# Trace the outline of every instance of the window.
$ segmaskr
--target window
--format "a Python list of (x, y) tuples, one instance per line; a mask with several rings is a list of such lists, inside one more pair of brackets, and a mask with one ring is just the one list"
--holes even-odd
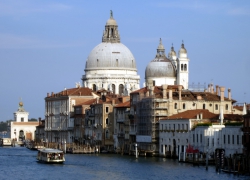
[(169, 124), (169, 130), (171, 130), (171, 124)]
[(116, 93), (115, 89), (115, 85), (113, 83), (112, 86), (112, 91), (114, 95)]
[(207, 141), (207, 146), (209, 146), (209, 137)]
[(109, 132), (110, 131), (106, 130), (106, 139), (107, 139), (111, 138), (109, 136)]
[(183, 72), (183, 64), (181, 64), (181, 69)]
[(95, 84), (93, 84), (92, 87), (93, 91), (96, 91), (97, 89)]
[(234, 135), (232, 135), (232, 144), (234, 144)]
[(203, 105), (203, 109), (206, 109), (206, 105), (204, 103)]
[(110, 112), (109, 111), (109, 107), (106, 107), (106, 113)]
[(109, 123), (109, 119), (107, 117), (106, 121), (106, 125), (110, 124)]
[(225, 109), (226, 110), (228, 110), (228, 104), (226, 104)]
[(184, 64), (184, 71), (187, 71), (187, 64)]
[(177, 103), (175, 103), (174, 108), (175, 109), (177, 109)]
[(184, 130), (184, 124), (182, 124), (182, 130)]
[(24, 122), (24, 118), (22, 116), (21, 121), (22, 122)]
[(173, 124), (173, 130), (175, 130), (175, 124)]
[(218, 104), (215, 105), (215, 110), (218, 110)]
[(230, 144), (230, 135), (228, 135), (228, 144)]
[(180, 124), (178, 124), (178, 130), (180, 130)]
[(188, 130), (188, 124), (186, 124), (186, 130)]
[(186, 107), (184, 102), (183, 105), (183, 109), (187, 108)]
[(239, 144), (239, 135), (237, 135), (237, 144)]
[(212, 146), (214, 146), (214, 138), (212, 138)]
[(123, 95), (124, 93), (124, 86), (125, 85), (121, 84), (119, 86), (119, 95)]
[(200, 134), (200, 143), (202, 143), (202, 134)]

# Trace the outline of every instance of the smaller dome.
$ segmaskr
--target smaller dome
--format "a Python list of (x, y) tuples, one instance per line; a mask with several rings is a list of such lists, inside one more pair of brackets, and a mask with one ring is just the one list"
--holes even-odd
[(171, 48), (171, 49), (168, 55), (169, 55), (169, 57), (177, 56), (176, 55), (176, 53), (174, 49), (173, 44)]
[(145, 73), (145, 77), (146, 79), (150, 78), (163, 77), (176, 77), (176, 71), (174, 66), (170, 60), (165, 57), (160, 57), (162, 58), (156, 58), (154, 59), (147, 65)]
[(182, 43), (181, 48), (179, 51), (179, 54), (187, 54), (187, 51), (184, 46), (184, 43)]

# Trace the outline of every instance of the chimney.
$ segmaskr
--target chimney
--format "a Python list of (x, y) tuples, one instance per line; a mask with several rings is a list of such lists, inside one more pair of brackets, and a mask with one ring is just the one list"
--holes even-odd
[(200, 113), (200, 118), (202, 121), (203, 117), (203, 113)]
[(112, 99), (112, 105), (115, 105), (115, 99)]
[(181, 96), (182, 85), (178, 85), (179, 98), (180, 101), (182, 99)]
[(168, 85), (162, 85), (163, 91), (163, 98), (166, 99), (167, 97), (167, 89)]
[(219, 87), (220, 86), (216, 85), (216, 95), (219, 95)]
[(51, 94), (52, 98), (54, 96), (54, 92), (52, 92)]
[(47, 93), (47, 97), (51, 96), (50, 95), (50, 93)]
[(154, 86), (151, 86), (149, 92), (149, 96), (153, 96), (154, 92), (153, 94), (154, 88)]
[(228, 99), (231, 100), (231, 90), (232, 89), (228, 88)]
[(208, 92), (211, 92), (210, 85), (209, 83), (208, 86)]
[(214, 89), (213, 84), (210, 84), (211, 92), (212, 93), (214, 93)]
[(99, 97), (96, 98), (96, 103), (99, 103)]
[(220, 100), (223, 101), (224, 101), (224, 92), (225, 88), (224, 87), (220, 87)]
[(172, 100), (172, 89), (169, 89), (169, 100)]

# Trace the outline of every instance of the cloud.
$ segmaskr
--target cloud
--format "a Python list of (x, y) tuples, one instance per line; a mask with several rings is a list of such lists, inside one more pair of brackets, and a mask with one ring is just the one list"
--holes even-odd
[(8, 34), (0, 33), (0, 49), (25, 49), (44, 48), (58, 48), (71, 47), (82, 46), (83, 44), (84, 43), (76, 42), (68, 42), (70, 43), (65, 42), (61, 43), (62, 42), (56, 42), (49, 40), (41, 39), (25, 36), (20, 36), (12, 34)]
[(0, 16), (23, 16), (28, 15), (34, 13), (49, 13), (54, 12), (71, 10), (72, 8), (72, 6), (60, 3), (47, 3), (41, 2), (43, 3), (38, 3), (38, 1), (17, 1), (7, 0), (9, 1), (0, 2)]

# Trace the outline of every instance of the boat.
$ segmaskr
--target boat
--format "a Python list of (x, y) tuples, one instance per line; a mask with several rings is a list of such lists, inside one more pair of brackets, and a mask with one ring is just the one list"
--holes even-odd
[(1, 138), (0, 145), (3, 146), (11, 146), (12, 144), (11, 138)]
[(40, 162), (47, 163), (51, 163), (58, 164), (63, 163), (65, 162), (65, 158), (64, 153), (62, 150), (49, 148), (38, 149), (37, 160)]

